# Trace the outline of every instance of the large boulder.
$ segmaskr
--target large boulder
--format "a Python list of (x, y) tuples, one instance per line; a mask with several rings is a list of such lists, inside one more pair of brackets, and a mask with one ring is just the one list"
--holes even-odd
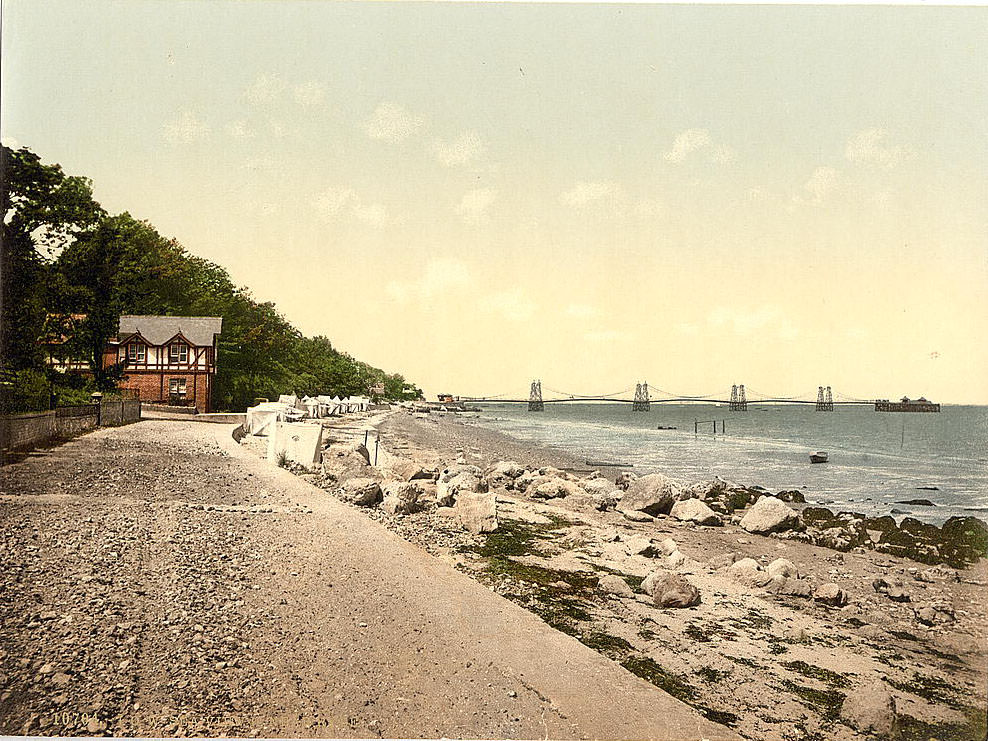
[(668, 608), (680, 608), (693, 606), (699, 604), (701, 600), (699, 590), (688, 581), (685, 577), (663, 571), (653, 571), (642, 582), (642, 590), (653, 598), (653, 602), (656, 606)]
[(764, 570), (757, 561), (751, 558), (743, 558), (736, 561), (728, 567), (728, 573), (735, 579), (740, 582), (751, 586), (762, 587), (769, 583), (772, 577), (769, 573)]
[(345, 481), (339, 489), (339, 495), (345, 501), (361, 506), (371, 506), (381, 501), (383, 497), (381, 486), (376, 480), (369, 478), (352, 478)]
[(721, 525), (723, 520), (708, 506), (703, 502), (698, 499), (691, 499), (693, 498), (674, 502), (670, 510), (670, 515), (674, 518), (682, 521), (693, 522), (699, 525)]
[(782, 573), (774, 573), (765, 587), (766, 591), (772, 594), (802, 597), (807, 598), (811, 596), (813, 592), (813, 584), (807, 579), (787, 576)]
[(882, 680), (877, 679), (869, 683), (863, 684), (847, 694), (840, 710), (840, 718), (852, 727), (864, 733), (873, 734), (879, 738), (894, 738), (896, 725), (896, 705), (895, 700), (888, 687)]
[(756, 534), (767, 534), (788, 529), (799, 523), (799, 514), (779, 499), (769, 496), (763, 496), (756, 502), (740, 521), (740, 526), (747, 531)]
[(624, 545), (627, 552), (631, 555), (639, 555), (648, 558), (653, 558), (659, 555), (662, 551), (660, 545), (650, 538), (639, 536), (634, 536), (624, 540)]
[(400, 458), (392, 461), (388, 466), (389, 473), (395, 478), (406, 481), (419, 480), (436, 480), (438, 473), (434, 470), (428, 470), (411, 460)]
[(826, 583), (817, 588), (812, 595), (814, 601), (826, 605), (836, 607), (841, 607), (847, 604), (848, 598), (846, 593), (837, 585), (833, 583)]
[(626, 491), (630, 486), (638, 477), (634, 472), (625, 471), (620, 473), (619, 473), (615, 480), (615, 485), (620, 489)]
[(772, 576), (779, 574), (788, 578), (799, 578), (797, 567), (790, 561), (784, 558), (780, 558), (773, 561), (766, 567), (766, 571)]
[(547, 480), (535, 486), (529, 490), (528, 494), (534, 498), (539, 499), (548, 499), (561, 498), (586, 493), (578, 485), (571, 481), (553, 476)]
[(617, 505), (618, 511), (639, 511), (650, 515), (667, 514), (673, 505), (680, 497), (681, 491), (679, 485), (672, 479), (662, 474), (657, 473), (644, 476), (633, 481)]
[(524, 467), (513, 461), (500, 461), (486, 468), (483, 478), (490, 489), (503, 488), (513, 489), (515, 482), (525, 471)]
[(381, 509), (391, 515), (404, 515), (414, 513), (421, 508), (419, 501), (420, 490), (416, 483), (396, 481), (386, 483), (382, 488), (383, 498)]
[(452, 506), (459, 492), (480, 492), (484, 487), (484, 481), (471, 472), (465, 471), (453, 476), (445, 481), (441, 477), (436, 486), (436, 501), (438, 506), (445, 507)]
[(496, 496), (492, 493), (464, 493), (456, 498), (455, 510), (458, 520), (463, 527), (470, 532), (479, 534), (495, 531), (498, 527), (498, 523), (496, 503)]
[(628, 583), (620, 577), (614, 574), (607, 574), (599, 578), (598, 587), (604, 592), (615, 595), (619, 597), (627, 597), (629, 598), (634, 596), (634, 592)]

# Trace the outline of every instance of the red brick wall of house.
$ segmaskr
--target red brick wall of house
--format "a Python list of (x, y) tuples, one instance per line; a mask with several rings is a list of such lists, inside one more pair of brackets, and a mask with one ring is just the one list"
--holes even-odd
[(193, 399), (196, 409), (201, 413), (211, 412), (211, 380), (209, 374), (203, 373), (198, 374), (152, 371), (150, 372), (131, 372), (124, 375), (119, 384), (120, 388), (139, 390), (141, 401), (155, 403), (169, 403), (169, 380), (176, 378), (184, 378), (186, 382), (186, 398), (191, 406)]

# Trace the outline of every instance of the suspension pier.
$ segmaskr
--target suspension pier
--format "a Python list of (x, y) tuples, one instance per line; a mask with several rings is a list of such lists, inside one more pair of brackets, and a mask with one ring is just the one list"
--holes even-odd
[(647, 382), (636, 384), (636, 389), (632, 407), (632, 411), (644, 411), (646, 412), (650, 410), (650, 402), (648, 386)]
[(732, 385), (731, 397), (729, 403), (729, 411), (747, 411), (747, 404), (746, 393), (744, 384), (737, 385)]
[(542, 396), (541, 381), (539, 380), (534, 380), (531, 384), (529, 401), (528, 404), (528, 412), (540, 412), (544, 411), (544, 404)]
[(830, 386), (825, 387), (821, 386), (818, 389), (817, 402), (816, 400), (815, 411), (822, 412), (834, 412), (834, 404), (832, 395), (832, 391)]

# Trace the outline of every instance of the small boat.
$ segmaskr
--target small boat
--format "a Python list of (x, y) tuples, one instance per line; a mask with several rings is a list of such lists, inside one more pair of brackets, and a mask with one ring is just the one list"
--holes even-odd
[(826, 463), (829, 457), (827, 452), (819, 451), (810, 454), (810, 462), (815, 464), (816, 463)]

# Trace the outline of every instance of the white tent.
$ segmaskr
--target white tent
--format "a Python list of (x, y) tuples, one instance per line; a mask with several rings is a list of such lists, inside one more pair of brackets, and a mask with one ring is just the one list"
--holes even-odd
[(246, 410), (245, 430), (248, 434), (257, 435), (264, 435), (269, 434), (270, 426), (273, 422), (284, 421), (288, 410), (287, 405), (276, 402), (263, 402)]
[(310, 418), (320, 418), (324, 416), (323, 411), (323, 406), (318, 399), (306, 396), (298, 404), (303, 408), (304, 408)]

